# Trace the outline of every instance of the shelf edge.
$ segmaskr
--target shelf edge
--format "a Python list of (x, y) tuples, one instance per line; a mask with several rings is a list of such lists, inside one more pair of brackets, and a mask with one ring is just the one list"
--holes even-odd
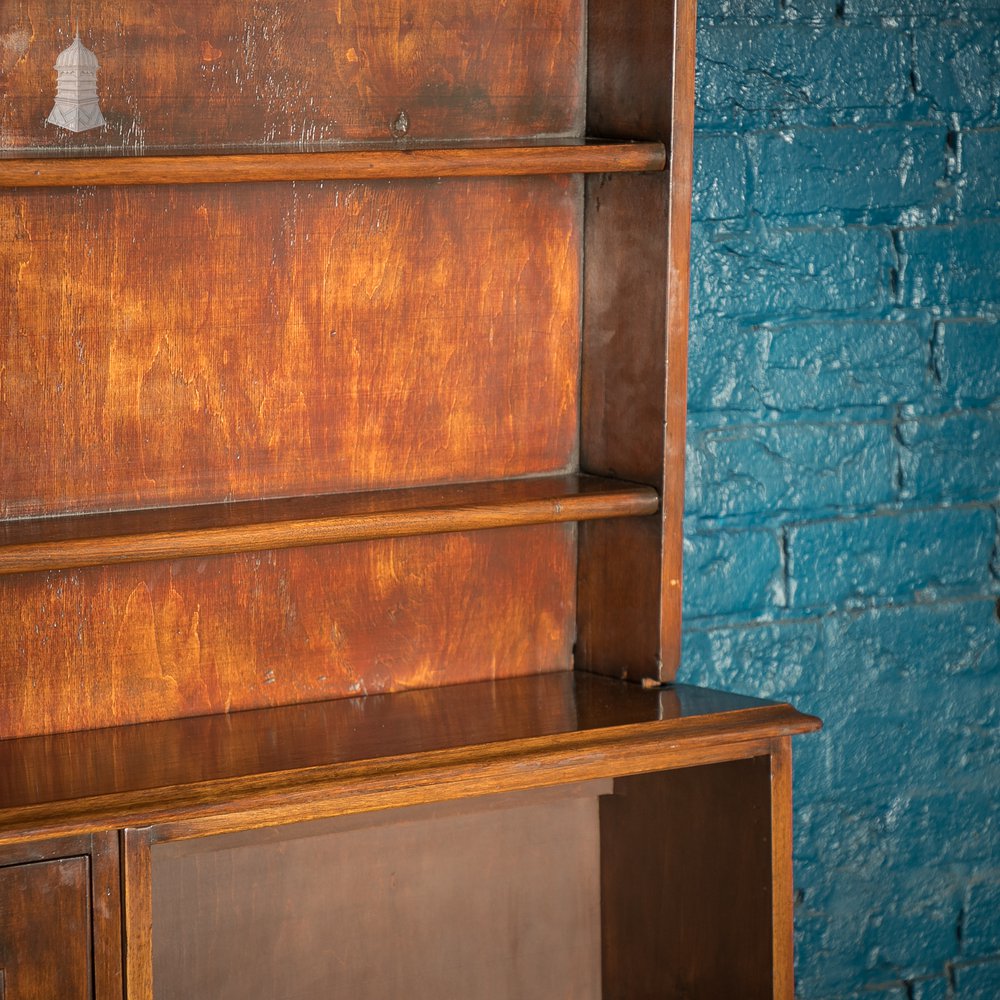
[(0, 188), (152, 185), (281, 181), (311, 181), (533, 175), (575, 173), (656, 172), (666, 169), (666, 152), (663, 142), (595, 142), (580, 145), (522, 146), (470, 148), (426, 148), (403, 150), (346, 151), (307, 153), (240, 154), (174, 156), (0, 159)]
[(238, 525), (128, 533), (0, 545), (0, 576), (24, 573), (279, 549), (499, 528), (650, 515), (659, 511), (659, 495), (649, 486), (608, 483), (606, 489), (582, 495), (552, 491), (546, 496), (471, 504), (419, 503), (389, 511), (349, 513)]

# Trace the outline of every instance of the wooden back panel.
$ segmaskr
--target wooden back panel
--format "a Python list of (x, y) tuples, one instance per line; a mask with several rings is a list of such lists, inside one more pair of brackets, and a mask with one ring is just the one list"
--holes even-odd
[(0, 328), (9, 332), (0, 345), (0, 518), (492, 479), (576, 468), (582, 180), (564, 177), (459, 180), (31, 190), (0, 197), (0, 227), (16, 235), (0, 244)]
[[(0, 149), (117, 149), (134, 153), (166, 149), (224, 150), (239, 147), (395, 141), (401, 133), (400, 114), (407, 118), (406, 140), (419, 141), (578, 134), (582, 131), (585, 58), (582, 0), (384, 0), (275, 0), (265, 3), (206, 3), (201, 0), (178, 0), (128, 5), (100, 0), (74, 8), (58, 0), (22, 0), (0, 6)], [(82, 40), (99, 58), (98, 89), (107, 129), (74, 135), (44, 124), (54, 101), (56, 57), (72, 40), (77, 17)]]

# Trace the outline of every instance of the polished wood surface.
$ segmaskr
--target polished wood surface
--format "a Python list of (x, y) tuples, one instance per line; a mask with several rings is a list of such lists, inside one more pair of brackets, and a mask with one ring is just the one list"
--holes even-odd
[(12, 333), (0, 343), (3, 395), (0, 405), (0, 518), (404, 487), (575, 471), (577, 444), (581, 177), (457, 179), (444, 189), (434, 181), (26, 190), (0, 197), (0, 227), (14, 236), (0, 244), (0, 326)]
[(663, 143), (612, 143), (593, 141), (571, 145), (425, 149), (300, 153), (164, 156), (62, 159), (56, 158), (4, 158), (0, 149), (0, 188), (107, 185), (237, 183), (269, 181), (321, 181), (325, 180), (535, 175), (539, 174), (661, 171), (667, 162)]
[(8, 996), (26, 996), (42, 998), (92, 996), (97, 1000), (122, 1000), (123, 988), (121, 957), (121, 879), (117, 833), (112, 831), (82, 836), (8, 844), (0, 849), (0, 965)]
[(585, 669), (664, 681), (674, 678), (680, 662), (681, 566), (693, 113), (695, 15), (693, 2), (620, 4), (617, 0), (592, 0), (588, 8), (588, 83), (587, 128), (597, 134), (665, 141), (669, 150), (667, 171), (657, 176), (596, 176), (587, 179), (580, 468), (592, 473), (619, 476), (654, 486), (664, 497), (658, 532), (643, 524), (593, 526), (581, 534), (578, 662)]
[(794, 961), (794, 907), (793, 846), (792, 767), (791, 738), (775, 739), (770, 757), (771, 784), (771, 838), (772, 906), (772, 951), (774, 1000), (794, 1000), (795, 992)]
[(604, 903), (603, 971), (605, 1000), (629, 1000), (636, 997), (739, 997), (744, 1000), (772, 1000), (771, 929), (772, 906), (769, 759), (766, 755), (750, 759), (621, 778), (615, 781), (615, 794), (601, 800), (602, 892)]
[(0, 575), (8, 574), (317, 545), (471, 530), (656, 514), (660, 500), (652, 488), (594, 477), (572, 475), (434, 487), (158, 509), (0, 522)]
[(553, 674), (94, 731), (0, 741), (0, 836), (8, 841), (36, 826), (99, 828), (205, 816), (205, 829), (226, 827), (225, 812), (239, 813), (242, 804), (259, 819), (274, 812), (283, 796), (291, 805), (290, 813), (328, 809), (330, 814), (457, 797), (465, 787), (477, 794), (670, 767), (760, 751), (760, 741), (816, 728), (819, 722), (784, 705), (682, 686), (649, 689), (569, 670)]
[(71, 571), (0, 576), (0, 648), (14, 651), (20, 667), (0, 674), (0, 733), (8, 737), (118, 725), (568, 669), (572, 664), (575, 612), (575, 525), (554, 524), (156, 562), (92, 567)]
[(0, 867), (0, 964), (4, 1000), (89, 1000), (94, 996), (91, 988), (89, 891), (88, 864), (85, 856)]
[(322, 996), (343, 996), (358, 1000), (462, 998), (466, 1000), (598, 1000), (600, 996), (600, 914), (597, 792), (571, 786), (557, 791), (501, 796), (399, 810), (186, 843), (155, 845), (152, 850), (153, 981), (156, 1000), (210, 997), (214, 1000), (309, 1000)]
[[(54, 0), (21, 0), (0, 6), (0, 64), (4, 99), (0, 107), (0, 134), (6, 147), (43, 149), (68, 147), (133, 151), (197, 147), (210, 150), (248, 144), (297, 146), (304, 143), (385, 140), (403, 137), (415, 140), (582, 135), (584, 90), (583, 7), (581, 0), (459, 0), (393, 0), (376, 4), (354, 0), (316, 0), (255, 5), (173, 0), (167, 9), (157, 4), (122, 5), (111, 0), (94, 0), (78, 11)], [(55, 93), (54, 59), (71, 42), (78, 17), (82, 40), (99, 59), (98, 90), (107, 127), (75, 135), (45, 124)]]

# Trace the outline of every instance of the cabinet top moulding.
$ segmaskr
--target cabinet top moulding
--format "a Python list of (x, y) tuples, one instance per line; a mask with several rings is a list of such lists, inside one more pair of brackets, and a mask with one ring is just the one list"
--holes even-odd
[(186, 184), (282, 181), (308, 181), (535, 175), (571, 173), (659, 172), (666, 168), (666, 149), (662, 142), (606, 142), (593, 140), (572, 144), (453, 147), (290, 153), (91, 157), (11, 157), (0, 154), (0, 188)]
[(155, 823), (184, 825), (183, 837), (244, 828), (669, 769), (766, 753), (768, 741), (818, 729), (820, 721), (785, 704), (680, 685), (646, 688), (575, 671), (563, 672), (97, 730), (0, 741), (0, 842)]

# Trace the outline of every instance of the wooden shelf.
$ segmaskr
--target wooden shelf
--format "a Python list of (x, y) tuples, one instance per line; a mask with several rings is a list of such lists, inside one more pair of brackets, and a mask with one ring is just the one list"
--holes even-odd
[(350, 150), (298, 153), (89, 157), (0, 157), (0, 188), (221, 183), (276, 181), (367, 180), (376, 179), (530, 175), (564, 173), (602, 173), (663, 171), (667, 162), (664, 143), (587, 141), (574, 144)]
[(100, 514), (17, 520), (0, 523), (0, 575), (188, 557), (548, 523), (642, 516), (659, 511), (659, 495), (650, 487), (584, 475), (566, 475), (512, 480), (348, 494), (287, 498)]
[(26, 835), (49, 836), (152, 823), (174, 825), (165, 835), (217, 832), (245, 825), (248, 811), (267, 823), (363, 811), (737, 759), (766, 753), (768, 741), (819, 728), (819, 721), (784, 704), (679, 685), (651, 688), (572, 671), (511, 679), (73, 733), (0, 741), (0, 844)]

